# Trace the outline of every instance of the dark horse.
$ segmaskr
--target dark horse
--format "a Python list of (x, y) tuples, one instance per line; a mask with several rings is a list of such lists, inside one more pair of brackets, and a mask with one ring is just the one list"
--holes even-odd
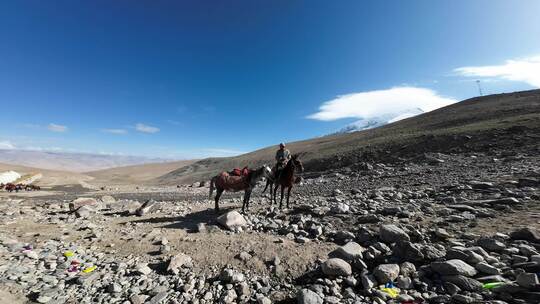
[(215, 187), (217, 191), (215, 198), (215, 211), (219, 212), (219, 207), (218, 203), (221, 196), (224, 191), (232, 191), (234, 192), (243, 190), (245, 191), (243, 201), (242, 212), (245, 212), (249, 207), (250, 196), (253, 189), (259, 180), (270, 175), (272, 169), (265, 165), (256, 170), (251, 170), (247, 175), (241, 176), (235, 176), (231, 175), (227, 172), (223, 172), (211, 179), (210, 184), (210, 198), (211, 198)]
[[(281, 196), (279, 206), (280, 210), (282, 207), (283, 197), (285, 188), (287, 188), (287, 194), (286, 205), (289, 209), (289, 204), (290, 194), (293, 186), (296, 181), (295, 173), (297, 168), (301, 173), (304, 169), (302, 162), (298, 159), (299, 155), (293, 155), (282, 170), (282, 171), (279, 177), (273, 176), (273, 179), (268, 179), (263, 193), (265, 192), (268, 186), (270, 186), (271, 204), (273, 205), (276, 199), (276, 194), (279, 187), (281, 186)], [(273, 189), (274, 184), (275, 188)]]

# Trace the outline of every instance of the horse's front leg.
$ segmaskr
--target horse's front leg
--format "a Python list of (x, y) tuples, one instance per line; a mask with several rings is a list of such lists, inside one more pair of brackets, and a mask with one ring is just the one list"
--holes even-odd
[(274, 204), (274, 199), (273, 195), (274, 191), (273, 192), (274, 188), (274, 184), (273, 181), (270, 185), (270, 198), (271, 206), (275, 205)]
[(281, 211), (282, 207), (282, 203), (284, 196), (284, 192), (285, 188), (282, 184), (281, 186), (281, 194), (279, 208)]
[(215, 211), (216, 213), (219, 212), (219, 204), (218, 204), (220, 197), (222, 194), (224, 190), (225, 189), (217, 189), (215, 200)]
[(279, 187), (279, 184), (276, 184), (273, 192), (273, 201), (272, 206), (274, 203), (274, 201), (277, 205), (277, 191)]
[(242, 212), (244, 215), (245, 211), (245, 210), (247, 203), (246, 203), (248, 195), (248, 190), (246, 189), (244, 193), (242, 208)]
[(292, 186), (288, 188), (287, 195), (287, 199), (286, 203), (287, 205), (287, 209), (289, 209), (289, 200), (292, 188)]
[(246, 191), (246, 211), (250, 212), (249, 211), (250, 197), (251, 197), (252, 189), (250, 189)]

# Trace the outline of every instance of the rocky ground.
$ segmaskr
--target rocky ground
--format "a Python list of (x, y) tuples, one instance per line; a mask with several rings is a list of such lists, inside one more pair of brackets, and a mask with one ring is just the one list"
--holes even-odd
[(262, 187), (256, 189), (249, 212), (244, 215), (238, 213), (241, 206), (239, 194), (226, 194), (222, 199), (222, 213), (215, 215), (206, 187), (183, 186), (179, 187), (112, 186), (102, 190), (91, 190), (80, 187), (56, 187), (43, 196), (1, 196), (0, 205), (0, 297), (11, 303), (387, 303), (540, 303), (540, 158), (537, 153), (464, 153), (455, 155), (430, 154), (400, 163), (361, 163), (354, 168), (308, 176), (294, 191), (291, 207), (280, 211), (260, 194)]

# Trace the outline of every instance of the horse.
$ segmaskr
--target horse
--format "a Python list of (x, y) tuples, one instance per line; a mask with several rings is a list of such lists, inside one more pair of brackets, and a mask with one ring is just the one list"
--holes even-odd
[(19, 190), (17, 186), (18, 185), (16, 185), (12, 183), (7, 183), (5, 186), (5, 190), (9, 192), (13, 192), (14, 191), (18, 192)]
[(264, 177), (269, 177), (271, 170), (267, 165), (263, 165), (261, 168), (254, 170), (250, 170), (247, 175), (241, 176), (232, 176), (227, 172), (223, 172), (218, 175), (213, 177), (210, 182), (210, 190), (209, 197), (212, 198), (214, 187), (217, 190), (215, 198), (215, 211), (219, 213), (219, 205), (218, 203), (221, 196), (224, 191), (231, 191), (235, 192), (244, 190), (244, 195), (242, 209), (243, 214), (249, 207), (249, 203), (251, 192), (258, 182), (260, 180)]
[(41, 190), (40, 186), (29, 184), (30, 185), (26, 185), (24, 189), (27, 191), (36, 191)]
[[(302, 162), (298, 159), (300, 155), (296, 154), (297, 155), (293, 155), (282, 170), (279, 177), (274, 176), (273, 180), (269, 178), (265, 187), (263, 193), (265, 192), (268, 186), (270, 186), (270, 193), (271, 205), (273, 205), (276, 199), (277, 190), (281, 185), (281, 197), (279, 207), (281, 210), (284, 193), (285, 188), (288, 188), (287, 193), (287, 199), (286, 204), (289, 209), (289, 200), (291, 191), (293, 186), (296, 182), (297, 178), (296, 179), (295, 174), (297, 167), (303, 173), (304, 169)], [(273, 189), (274, 184), (277, 186)]]

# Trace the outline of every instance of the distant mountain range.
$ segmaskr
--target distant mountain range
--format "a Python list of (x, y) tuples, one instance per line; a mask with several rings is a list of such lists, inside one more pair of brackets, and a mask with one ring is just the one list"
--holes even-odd
[(419, 108), (414, 108), (405, 111), (387, 114), (377, 117), (366, 119), (362, 119), (348, 125), (338, 131), (337, 134), (348, 133), (365, 130), (378, 127), (404, 119), (418, 115), (425, 112)]
[(0, 149), (0, 163), (46, 169), (76, 172), (83, 172), (99, 170), (116, 167), (124, 166), (137, 165), (149, 163), (161, 163), (169, 160), (158, 158), (152, 158), (137, 156), (111, 155), (99, 154), (73, 153), (39, 151), (21, 150), (15, 150), (13, 149), (5, 150)]

